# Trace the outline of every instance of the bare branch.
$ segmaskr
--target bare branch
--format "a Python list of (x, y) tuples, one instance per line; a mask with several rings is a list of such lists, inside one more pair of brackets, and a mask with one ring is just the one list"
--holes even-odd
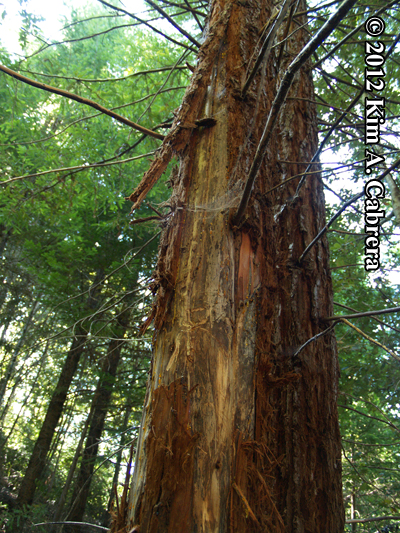
[(400, 516), (382, 516), (380, 517), (369, 518), (363, 519), (350, 519), (345, 521), (345, 523), (351, 524), (360, 523), (364, 523), (380, 521), (393, 520), (400, 520)]
[(360, 318), (370, 316), (375, 316), (383, 314), (393, 313), (398, 312), (400, 311), (400, 307), (396, 307), (392, 308), (378, 310), (356, 313), (347, 315), (341, 315), (329, 317), (324, 319), (326, 321), (342, 319), (347, 319)]
[(365, 413), (347, 405), (338, 404), (338, 407), (341, 407), (345, 409), (350, 410), (368, 418), (381, 422), (387, 425), (395, 430), (400, 433), (400, 429), (395, 425), (391, 422), (387, 420), (379, 418), (375, 416)]
[[(377, 318), (375, 318), (375, 315), (369, 315), (377, 322), (383, 326), (391, 329), (399, 333), (400, 333), (400, 329), (397, 328), (389, 324), (388, 324)], [(360, 312), (353, 308), (337, 302), (333, 302), (334, 304), (335, 305), (349, 310), (355, 312), (353, 313), (359, 314)], [(349, 316), (344, 316), (344, 318), (349, 318)]]
[[(400, 357), (394, 352), (381, 343), (377, 341), (368, 335), (359, 328), (355, 326), (347, 320), (345, 318), (341, 318), (340, 321), (344, 323), (356, 331), (362, 336), (372, 343), (378, 346), (384, 350), (395, 359), (400, 362)], [(400, 311), (400, 308), (397, 309)]]
[(119, 122), (129, 126), (134, 129), (160, 140), (163, 140), (165, 136), (148, 129), (102, 106), (93, 100), (87, 99), (63, 89), (56, 88), (37, 81), (33, 80), (22, 75), (0, 64), (0, 70), (16, 79), (34, 87), (44, 90), (48, 92), (60, 95), (91, 107), (113, 118)]
[(109, 82), (122, 81), (142, 75), (144, 75), (161, 72), (172, 70), (188, 70), (188, 67), (185, 65), (174, 65), (172, 66), (162, 67), (143, 71), (139, 71), (124, 77), (116, 78), (90, 79), (81, 78), (42, 73), (26, 70), (21, 69), (22, 72), (27, 72), (34, 75), (39, 76), (58, 79), (73, 80), (79, 82), (91, 83), (102, 82)]
[(314, 336), (306, 341), (302, 346), (296, 350), (292, 357), (296, 357), (306, 346), (315, 340), (323, 336), (332, 330), (333, 330), (339, 321), (338, 319), (338, 321), (334, 323), (323, 331)]
[(94, 524), (84, 522), (64, 521), (59, 521), (61, 522), (46, 522), (42, 523), (32, 524), (33, 527), (40, 526), (61, 524), (68, 525), (75, 525), (88, 527), (87, 526), (100, 530), (105, 531), (107, 532), (111, 530), (108, 528)]
[(160, 7), (150, 0), (145, 0), (147, 4), (148, 4), (152, 7), (164, 17), (176, 29), (183, 35), (190, 40), (193, 44), (199, 48), (201, 47), (200, 43), (195, 39), (187, 32), (180, 26)]
[(112, 9), (123, 13), (138, 21), (149, 28), (154, 32), (159, 34), (171, 42), (177, 45), (188, 49), (196, 53), (197, 50), (192, 48), (192, 47), (187, 45), (172, 38), (148, 23), (148, 22), (136, 16), (136, 15), (114, 5), (110, 4), (104, 0), (97, 0), (102, 4)]
[[(97, 117), (103, 114), (102, 112), (89, 115), (87, 115), (71, 122), (66, 126), (62, 129), (54, 134), (48, 136), (41, 139), (23, 142), (0, 143), (0, 146), (8, 146), (23, 145), (36, 144), (47, 141), (63, 133), (68, 129), (77, 123)], [(187, 87), (185, 86), (179, 86), (163, 89), (155, 93), (150, 93), (137, 100), (111, 108), (112, 111), (123, 108), (131, 106), (144, 101), (154, 96), (159, 93), (164, 93), (166, 92), (184, 89)], [(155, 130), (161, 127), (169, 128), (172, 125), (165, 123), (161, 125), (157, 125), (154, 129)]]
[(78, 170), (84, 170), (93, 168), (97, 168), (119, 164), (130, 162), (136, 160), (154, 155), (154, 152), (150, 152), (145, 154), (137, 156), (123, 160), (92, 164), (75, 166), (73, 167), (66, 167), (57, 169), (53, 169), (32, 174), (25, 175), (16, 177), (0, 182), (0, 186), (8, 185), (8, 184), (13, 182), (48, 174), (51, 173)]

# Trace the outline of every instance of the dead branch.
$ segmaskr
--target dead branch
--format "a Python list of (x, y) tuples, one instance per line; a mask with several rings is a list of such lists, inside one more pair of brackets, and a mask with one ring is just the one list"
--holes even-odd
[(345, 523), (351, 524), (356, 523), (365, 523), (378, 521), (395, 520), (400, 520), (400, 516), (381, 516), (383, 517), (378, 517), (362, 519), (350, 519), (345, 521)]
[(160, 7), (156, 5), (153, 1), (149, 0), (145, 0), (147, 4), (151, 6), (158, 12), (176, 29), (183, 35), (190, 40), (193, 44), (199, 48), (201, 46), (199, 42), (195, 39), (187, 32), (180, 26)]
[(0, 64), (0, 70), (7, 74), (24, 83), (51, 93), (60, 95), (91, 107), (113, 118), (119, 122), (148, 135), (158, 139), (163, 140), (164, 136), (146, 128), (102, 106), (96, 102), (65, 90), (63, 89), (53, 87), (24, 76)]
[(333, 320), (344, 319), (362, 318), (361, 317), (373, 316), (390, 313), (398, 312), (400, 311), (400, 307), (396, 307), (394, 308), (384, 309), (364, 312), (356, 313), (355, 314), (343, 315), (334, 316), (323, 319), (327, 321)]
[(150, 24), (146, 21), (138, 17), (134, 14), (127, 11), (121, 8), (108, 3), (104, 0), (97, 0), (101, 3), (107, 7), (111, 8), (117, 12), (119, 11), (136, 20), (140, 23), (150, 28), (153, 32), (157, 33), (176, 45), (183, 47), (194, 52), (197, 50), (192, 48), (192, 47), (185, 44), (174, 39)]
[(397, 354), (381, 343), (372, 338), (359, 328), (355, 326), (350, 322), (343, 318), (340, 321), (347, 325), (353, 329), (362, 336), (372, 343), (378, 346), (384, 350), (395, 359), (400, 362), (400, 358)]

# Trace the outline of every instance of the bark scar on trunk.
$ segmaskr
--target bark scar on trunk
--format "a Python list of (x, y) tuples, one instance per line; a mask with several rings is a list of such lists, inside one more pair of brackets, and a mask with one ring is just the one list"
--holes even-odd
[[(174, 381), (168, 386), (160, 386), (154, 392), (153, 409), (148, 440), (146, 446), (149, 459), (147, 464), (153, 466), (147, 473), (146, 493), (142, 495), (141, 508), (139, 515), (140, 526), (145, 531), (158, 531), (159, 523), (169, 523), (166, 532), (177, 533), (181, 531), (186, 531), (190, 522), (192, 503), (194, 450), (200, 434), (192, 431), (190, 423), (190, 414), (191, 408), (190, 395), (193, 387), (189, 392), (184, 377)], [(152, 500), (144, 505), (144, 499)]]

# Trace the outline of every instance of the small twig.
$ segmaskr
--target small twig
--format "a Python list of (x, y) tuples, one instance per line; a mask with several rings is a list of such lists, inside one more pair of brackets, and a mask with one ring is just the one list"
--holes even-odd
[(400, 362), (400, 357), (394, 352), (378, 341), (377, 341), (368, 335), (360, 329), (347, 320), (343, 318), (342, 317), (341, 321), (353, 329), (358, 333), (369, 341), (383, 349), (390, 355), (395, 359)]
[(400, 307), (397, 307), (393, 308), (385, 309), (363, 312), (353, 314), (333, 316), (323, 319), (327, 321), (334, 320), (348, 319), (359, 318), (363, 317), (370, 316), (385, 314), (389, 313), (398, 312), (400, 311)]
[(201, 47), (200, 43), (195, 39), (187, 32), (180, 26), (160, 7), (156, 5), (153, 1), (149, 0), (145, 0), (145, 2), (151, 6), (165, 18), (174, 27), (183, 35), (190, 40), (193, 44), (199, 48)]
[(57, 522), (48, 522), (42, 523), (32, 524), (33, 527), (39, 526), (54, 525), (69, 525), (88, 526), (93, 527), (93, 528), (108, 532), (109, 528), (85, 522), (65, 521), (59, 521)]
[(292, 357), (296, 357), (308, 344), (320, 337), (323, 336), (329, 332), (334, 329), (334, 328), (339, 322), (339, 320), (335, 322), (329, 327), (323, 331), (313, 337), (309, 339), (294, 353)]
[(356, 523), (365, 523), (377, 521), (396, 520), (400, 520), (400, 516), (381, 516), (383, 517), (378, 517), (363, 519), (350, 519), (345, 521), (345, 523), (351, 524)]
[(22, 82), (32, 86), (54, 94), (57, 94), (91, 107), (113, 118), (119, 122), (129, 126), (134, 129), (160, 140), (164, 140), (165, 136), (144, 127), (102, 106), (96, 102), (65, 90), (64, 89), (56, 88), (29, 78), (18, 73), (0, 64), (0, 70), (9, 75)]
[(157, 220), (162, 220), (162, 217), (158, 216), (151, 216), (147, 217), (133, 220), (128, 224), (133, 225), (134, 225), (143, 223), (148, 221)]

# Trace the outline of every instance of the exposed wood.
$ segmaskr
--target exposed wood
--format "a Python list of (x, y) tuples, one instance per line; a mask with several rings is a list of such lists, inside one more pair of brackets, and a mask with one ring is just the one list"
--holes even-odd
[[(264, 78), (260, 72), (254, 80), (263, 84), (257, 94), (250, 91), (245, 101), (239, 97), (246, 67), (273, 7), (268, 2), (215, 0), (211, 3), (209, 29), (202, 53), (211, 53), (207, 61), (202, 54), (184, 102), (185, 115), (180, 115), (159, 154), (132, 200), (138, 205), (174, 148), (180, 159), (179, 173), (172, 176), (171, 212), (161, 239), (158, 262), (153, 288), (158, 293), (152, 316), (155, 327), (153, 355), (131, 489), (127, 529), (134, 526), (142, 533), (237, 533), (246, 532), (293, 533), (343, 533), (344, 514), (341, 490), (341, 448), (336, 406), (338, 371), (335, 339), (332, 330), (321, 337), (323, 318), (333, 314), (332, 295), (326, 238), (322, 237), (308, 253), (301, 268), (296, 264), (303, 250), (325, 225), (323, 190), (318, 177), (318, 165), (309, 176), (296, 202), (287, 205), (286, 198), (295, 194), (295, 181), (264, 195), (286, 178), (301, 173), (317, 149), (316, 113), (311, 75), (306, 65), (296, 74), (290, 94), (300, 98), (287, 100), (260, 168), (242, 227), (233, 229), (229, 223), (233, 191), (239, 191), (251, 164), (282, 75), (291, 60), (306, 44), (307, 34), (300, 32), (286, 42), (290, 56), (283, 53), (281, 71), (277, 73), (271, 53)], [(212, 128), (179, 129), (179, 123), (192, 123), (202, 115), (218, 119)], [(294, 357), (295, 351), (313, 336), (315, 340)], [(221, 15), (229, 6), (230, 14), (221, 27)], [(278, 160), (305, 163), (278, 164)]]

